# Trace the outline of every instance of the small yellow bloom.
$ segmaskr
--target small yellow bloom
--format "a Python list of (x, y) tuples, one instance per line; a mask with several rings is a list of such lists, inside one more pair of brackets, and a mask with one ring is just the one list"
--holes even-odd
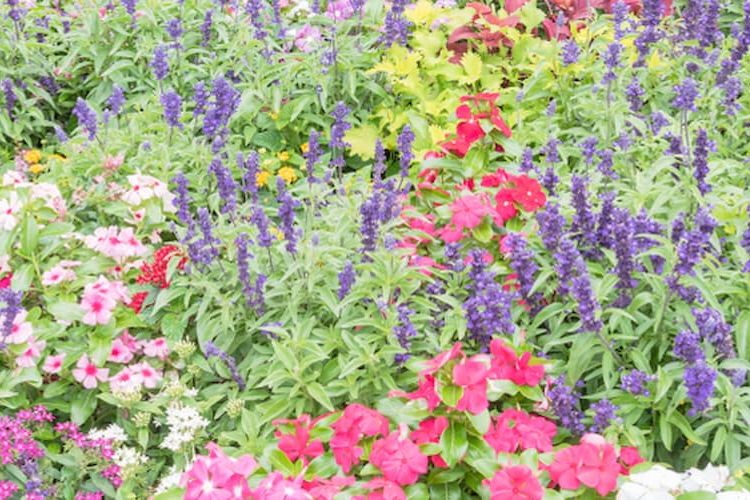
[(276, 236), (277, 240), (282, 240), (284, 239), (284, 235), (282, 231), (275, 227), (269, 227), (269, 232), (275, 236)]
[(270, 116), (272, 120), (276, 121), (278, 118), (278, 114), (274, 112), (270, 112), (269, 115)]
[(277, 154), (277, 158), (281, 161), (288, 161), (290, 157), (290, 156), (289, 152), (285, 151), (283, 151), (278, 153)]
[(297, 180), (297, 176), (295, 172), (292, 168), (286, 166), (279, 169), (277, 173), (279, 177), (281, 177), (288, 184), (290, 184)]
[(37, 174), (41, 173), (44, 169), (46, 165), (35, 163), (30, 166), (29, 169), (33, 174)]
[(303, 153), (307, 153), (309, 150), (309, 144), (310, 143), (306, 142), (302, 144), (301, 143), (300, 148)]
[(256, 184), (259, 188), (260, 187), (266, 186), (270, 177), (270, 173), (266, 171), (260, 171), (256, 176)]
[(30, 150), (26, 152), (25, 152), (23, 156), (25, 162), (29, 163), (30, 164), (34, 164), (38, 163), (41, 159), (41, 153), (37, 150)]

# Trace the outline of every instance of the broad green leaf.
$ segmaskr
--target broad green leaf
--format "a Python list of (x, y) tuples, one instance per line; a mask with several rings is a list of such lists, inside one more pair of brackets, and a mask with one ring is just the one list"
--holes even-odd
[(468, 444), (466, 430), (464, 424), (454, 420), (449, 423), (450, 424), (441, 437), (440, 442), (443, 450), (441, 455), (449, 466), (455, 466), (463, 457), (468, 449)]

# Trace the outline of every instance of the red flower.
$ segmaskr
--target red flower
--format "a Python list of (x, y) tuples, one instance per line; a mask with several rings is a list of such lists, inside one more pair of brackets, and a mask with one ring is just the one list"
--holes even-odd
[(511, 180), (511, 176), (507, 172), (507, 171), (499, 167), (494, 173), (483, 176), (481, 182), (481, 186), (486, 187), (497, 187)]
[(528, 467), (521, 465), (506, 467), (499, 471), (490, 479), (483, 481), (490, 491), (490, 496), (491, 500), (541, 500), (544, 494), (544, 490), (539, 481)]
[(544, 206), (546, 202), (546, 197), (538, 181), (527, 176), (522, 175), (517, 177), (513, 180), (515, 187), (512, 191), (514, 201), (520, 204), (524, 210), (531, 212)]
[(505, 222), (516, 216), (518, 212), (514, 204), (515, 198), (514, 192), (508, 189), (502, 189), (496, 193), (495, 198), (496, 204), (495, 208), (494, 221), (499, 225), (504, 225)]
[[(418, 429), (411, 432), (411, 438), (416, 444), (435, 443), (439, 443), (441, 437), (443, 433), (448, 426), (448, 422), (447, 418), (443, 416), (428, 418), (420, 422)], [(439, 454), (431, 455), (430, 459), (435, 466), (442, 468), (447, 467), (447, 464)]]
[(467, 411), (473, 414), (479, 414), (488, 408), (487, 391), (487, 374), (488, 370), (482, 362), (469, 359), (467, 359), (453, 367), (453, 382), (457, 385), (463, 388), (463, 395), (455, 407), (460, 411)]
[(291, 434), (283, 434), (280, 429), (276, 429), (275, 436), (279, 439), (278, 448), (293, 462), (300, 458), (302, 459), (303, 463), (307, 463), (307, 458), (312, 459), (324, 453), (323, 445), (319, 439), (310, 441), (310, 419), (309, 415), (302, 415), (298, 419), (292, 420), (278, 420), (273, 422), (274, 425), (292, 424), (295, 431)]
[(415, 484), (421, 475), (428, 471), (428, 458), (424, 455), (416, 444), (406, 437), (401, 437), (402, 429), (391, 433), (386, 437), (378, 440), (373, 443), (369, 461), (383, 472), (383, 476), (388, 480), (400, 485)]
[(492, 378), (503, 380), (509, 380), (518, 385), (523, 385), (534, 386), (539, 384), (544, 377), (545, 369), (544, 365), (530, 365), (531, 354), (525, 351), (519, 358), (513, 349), (500, 339), (494, 339), (490, 345), (490, 351), (492, 355), (491, 363), (490, 376)]
[(450, 361), (463, 355), (461, 342), (456, 342), (450, 350), (440, 353), (432, 359), (424, 362), (424, 369), (420, 373), (421, 376), (432, 375), (438, 371)]
[(484, 217), (490, 213), (489, 207), (485, 204), (485, 200), (481, 196), (475, 195), (466, 195), (454, 201), (451, 205), (451, 209), (453, 213), (451, 221), (457, 229), (462, 229), (466, 228), (471, 229), (479, 225)]

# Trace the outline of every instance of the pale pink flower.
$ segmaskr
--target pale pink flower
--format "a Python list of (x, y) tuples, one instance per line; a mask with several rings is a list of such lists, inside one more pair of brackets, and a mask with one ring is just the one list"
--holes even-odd
[(11, 268), (9, 264), (10, 257), (7, 255), (3, 255), (1, 256), (0, 257), (0, 275), (7, 273), (11, 271)]
[(79, 382), (87, 389), (92, 389), (96, 387), (99, 381), (103, 383), (107, 381), (109, 372), (108, 368), (99, 368), (90, 360), (87, 354), (83, 354), (76, 364), (76, 368), (72, 370), (74, 378)]
[(25, 174), (16, 170), (10, 170), (3, 175), (2, 182), (3, 186), (14, 186), (18, 187), (23, 185), (26, 183), (26, 179)]
[(133, 359), (133, 354), (129, 348), (118, 338), (113, 341), (110, 354), (108, 361), (112, 362), (125, 364), (129, 362)]
[(144, 361), (132, 367), (133, 371), (139, 374), (142, 379), (143, 385), (147, 388), (155, 388), (162, 379), (162, 374), (146, 362)]
[(122, 195), (122, 200), (131, 205), (139, 205), (144, 201), (154, 196), (155, 194), (150, 181), (151, 177), (138, 174), (128, 176), (128, 181), (131, 185), (131, 189)]
[(18, 312), (14, 318), (10, 334), (5, 338), (6, 342), (13, 344), (21, 344), (30, 339), (33, 333), (33, 328), (30, 322), (25, 321), (28, 313), (27, 311), (22, 309)]
[(16, 364), (20, 367), (29, 368), (35, 366), (37, 360), (40, 356), (42, 351), (46, 345), (46, 341), (37, 341), (32, 337), (28, 339), (28, 346), (19, 357), (16, 358)]
[(169, 348), (166, 339), (163, 337), (161, 337), (156, 339), (143, 343), (144, 348), (143, 351), (146, 356), (151, 357), (157, 357), (162, 360), (166, 358), (169, 354)]
[(15, 192), (11, 192), (9, 199), (0, 200), (0, 227), (5, 230), (8, 231), (12, 230), (17, 224), (18, 220), (17, 216), (21, 209), (21, 205)]
[(75, 280), (76, 276), (75, 272), (58, 264), (51, 269), (43, 273), (42, 278), (42, 285), (47, 286), (51, 286), (56, 285), (65, 281), (71, 281)]
[(108, 155), (105, 160), (103, 167), (109, 171), (114, 171), (118, 169), (123, 164), (124, 160), (124, 153), (120, 153), (114, 156)]
[(31, 183), (31, 195), (32, 199), (43, 199), (47, 207), (54, 209), (59, 216), (63, 216), (66, 212), (65, 202), (57, 186), (50, 183)]
[(118, 390), (124, 392), (131, 392), (140, 389), (143, 381), (140, 373), (129, 367), (125, 367), (116, 375), (109, 379), (110, 385), (113, 390)]
[(82, 322), (89, 325), (106, 324), (111, 320), (112, 312), (116, 305), (116, 301), (107, 295), (100, 293), (84, 293), (81, 303), (81, 306), (85, 312)]
[(47, 356), (44, 364), (42, 370), (48, 373), (54, 374), (59, 373), (62, 367), (63, 362), (66, 355), (63, 353), (60, 354)]

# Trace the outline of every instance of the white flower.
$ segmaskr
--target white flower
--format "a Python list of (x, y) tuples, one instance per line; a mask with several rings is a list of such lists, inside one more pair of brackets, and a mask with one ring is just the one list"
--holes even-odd
[(169, 474), (163, 477), (156, 488), (155, 493), (159, 494), (164, 492), (172, 488), (179, 486), (180, 479), (184, 472), (178, 470), (173, 466), (170, 470)]
[(674, 500), (675, 498), (669, 491), (657, 489), (652, 489), (646, 486), (633, 482), (627, 482), (622, 485), (617, 494), (616, 500)]
[(131, 447), (123, 446), (116, 450), (113, 456), (113, 460), (120, 468), (125, 469), (131, 467), (135, 467), (139, 465), (143, 465), (147, 462), (148, 458), (137, 450)]
[(17, 215), (21, 209), (21, 205), (15, 192), (10, 192), (10, 200), (0, 200), (0, 227), (5, 230), (8, 231), (12, 230), (18, 223)]
[(119, 443), (126, 442), (128, 438), (124, 430), (118, 424), (112, 424), (104, 429), (92, 429), (89, 433), (89, 437), (92, 439), (108, 439), (115, 443)]
[(702, 470), (692, 468), (685, 472), (681, 486), (684, 491), (706, 491), (717, 492), (721, 491), (724, 487), (729, 485), (730, 475), (729, 469), (725, 466), (716, 466), (709, 464)]
[(750, 500), (750, 492), (746, 491), (730, 491), (726, 492), (722, 492), (718, 493), (716, 499), (719, 500)]
[(673, 491), (678, 489), (682, 480), (682, 475), (667, 469), (661, 465), (656, 465), (645, 471), (631, 474), (627, 482), (632, 482), (650, 489), (654, 491)]
[(197, 432), (209, 424), (208, 420), (200, 416), (196, 409), (188, 406), (171, 406), (166, 413), (166, 421), (169, 428), (169, 432), (160, 446), (175, 452), (179, 451), (184, 445), (191, 442), (195, 439)]

